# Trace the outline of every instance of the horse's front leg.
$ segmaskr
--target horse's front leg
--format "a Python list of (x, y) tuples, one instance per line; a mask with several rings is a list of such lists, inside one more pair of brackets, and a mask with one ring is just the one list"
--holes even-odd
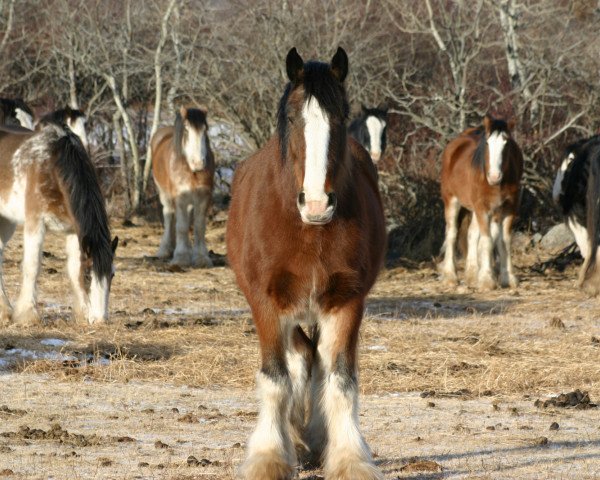
[(502, 223), (502, 232), (498, 242), (498, 248), (500, 260), (500, 285), (503, 287), (507, 287), (516, 288), (518, 285), (518, 280), (514, 273), (513, 269), (511, 251), (512, 226), (514, 219), (514, 215), (510, 214), (503, 218)]
[(194, 228), (194, 243), (192, 253), (192, 265), (206, 268), (214, 266), (211, 259), (210, 259), (205, 240), (207, 212), (210, 204), (211, 192), (209, 188), (202, 188), (195, 192), (193, 202)]
[(185, 266), (190, 266), (192, 259), (192, 255), (189, 237), (190, 217), (189, 210), (192, 204), (191, 192), (179, 194), (176, 199), (176, 245), (173, 257), (171, 263), (176, 265)]
[(285, 321), (271, 312), (253, 310), (253, 315), (260, 343), (262, 366), (257, 376), (257, 387), (260, 404), (260, 410), (256, 427), (248, 442), (246, 459), (240, 469), (241, 476), (246, 480), (287, 480), (293, 478), (297, 461), (293, 443), (290, 434), (290, 422), (292, 386), (286, 360), (286, 352), (289, 347), (290, 328), (280, 323)]
[(41, 263), (41, 259), (42, 247), (45, 234), (45, 227), (41, 219), (27, 219), (24, 226), (23, 242), (22, 281), (20, 293), (15, 308), (13, 315), (14, 321), (22, 325), (30, 325), (39, 323), (40, 319), (36, 309), (37, 289), (36, 285)]
[(157, 189), (159, 193), (159, 196), (162, 207), (164, 227), (164, 231), (157, 254), (157, 257), (166, 259), (172, 257), (176, 242), (175, 231), (175, 207), (173, 199), (157, 184)]
[(473, 212), (468, 231), (468, 240), (467, 255), (465, 269), (465, 280), (468, 285), (474, 285), (477, 283), (478, 271), (478, 253), (479, 231), (479, 227), (476, 215)]
[(327, 480), (376, 480), (384, 478), (375, 466), (368, 446), (360, 432), (358, 420), (357, 344), (364, 303), (362, 299), (354, 299), (342, 307), (338, 307), (323, 315), (319, 321), (320, 331), (317, 350), (318, 361), (322, 372), (322, 387), (319, 398), (312, 398), (313, 403), (321, 402), (325, 421), (327, 441), (324, 456), (324, 473)]
[(10, 322), (12, 311), (10, 303), (5, 288), (3, 274), (3, 257), (4, 251), (8, 242), (14, 233), (16, 225), (3, 217), (0, 217), (0, 284), (1, 290), (0, 303), (0, 326), (6, 325)]
[(447, 202), (445, 199), (445, 217), (446, 227), (444, 259), (438, 268), (444, 282), (450, 285), (457, 285), (457, 279), (455, 261), (455, 247), (457, 236), (457, 220), (460, 209), (460, 205), (458, 201), (457, 197), (451, 197)]
[(492, 267), (493, 253), (493, 242), (490, 230), (490, 215), (483, 210), (477, 210), (476, 213), (480, 236), (478, 245), (479, 259), (478, 288), (482, 291), (493, 290), (496, 286), (496, 282), (494, 278)]
[(74, 233), (69, 233), (66, 237), (67, 269), (72, 288), (75, 301), (73, 311), (74, 320), (80, 323), (87, 323), (89, 308), (89, 299), (84, 287), (84, 278), (81, 269), (81, 251), (78, 236)]

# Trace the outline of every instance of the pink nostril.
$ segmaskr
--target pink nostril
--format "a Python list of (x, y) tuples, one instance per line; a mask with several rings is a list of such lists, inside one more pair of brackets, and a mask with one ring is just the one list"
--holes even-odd
[(324, 214), (328, 206), (327, 201), (306, 201), (306, 214), (309, 216), (320, 216)]

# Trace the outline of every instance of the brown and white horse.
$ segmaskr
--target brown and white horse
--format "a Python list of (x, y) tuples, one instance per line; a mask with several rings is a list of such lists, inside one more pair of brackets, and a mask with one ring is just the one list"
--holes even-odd
[(109, 294), (113, 272), (113, 260), (117, 239), (111, 243), (108, 219), (95, 170), (79, 138), (67, 129), (53, 124), (48, 124), (33, 132), (20, 127), (0, 127), (0, 203), (0, 268), (4, 249), (19, 224), (24, 224), (22, 273), (23, 277), (19, 296), (13, 313), (2, 280), (2, 294), (0, 300), (0, 321), (6, 323), (11, 319), (20, 324), (30, 324), (39, 321), (36, 305), (37, 290), (36, 283), (40, 268), (42, 247), (46, 229), (57, 230), (66, 232), (67, 268), (75, 296), (75, 315), (92, 323), (107, 320)]
[(43, 116), (40, 120), (39, 125), (50, 123), (54, 123), (58, 125), (65, 125), (69, 127), (71, 131), (77, 135), (86, 149), (88, 148), (88, 142), (86, 130), (85, 128), (86, 116), (84, 112), (78, 109), (74, 109), (67, 106), (65, 108), (53, 111)]
[[(261, 407), (257, 426), (248, 443), (247, 458), (241, 469), (244, 478), (253, 480), (286, 479), (293, 476), (298, 453), (307, 447), (310, 461), (324, 461), (325, 477), (332, 480), (362, 480), (383, 478), (373, 463), (369, 449), (359, 430), (358, 415), (357, 343), (366, 297), (382, 264), (386, 240), (382, 205), (378, 191), (376, 170), (366, 150), (346, 134), (348, 104), (343, 84), (348, 68), (348, 57), (340, 47), (330, 64), (313, 61), (304, 63), (294, 47), (287, 55), (286, 65), (289, 82), (279, 105), (277, 133), (266, 145), (238, 167), (235, 175), (227, 232), (228, 257), (238, 282), (250, 305), (260, 344), (262, 366), (257, 378)], [(309, 339), (301, 325), (311, 326), (312, 334)], [(308, 394), (310, 409), (306, 416), (305, 401)]]
[(495, 119), (486, 114), (482, 127), (468, 129), (448, 144), (442, 155), (441, 191), (445, 208), (446, 234), (444, 258), (440, 268), (443, 279), (450, 284), (456, 284), (457, 280), (454, 256), (457, 233), (457, 219), (461, 206), (473, 212), (468, 235), (468, 250), (466, 262), (465, 276), (468, 283), (476, 283), (481, 290), (488, 290), (497, 287), (492, 266), (494, 242), (498, 250), (500, 262), (500, 284), (504, 287), (516, 287), (518, 282), (513, 270), (511, 258), (511, 238), (513, 221), (517, 213), (520, 197), (520, 184), (523, 168), (522, 152), (510, 134), (514, 123)]
[[(153, 164), (153, 174), (163, 208), (164, 232), (157, 255), (161, 258), (173, 258), (171, 263), (184, 266), (191, 264), (202, 267), (213, 266), (206, 245), (205, 236), (207, 212), (210, 205), (213, 187), (215, 166), (213, 153), (210, 147), (206, 112), (196, 108), (182, 108), (176, 116), (174, 127), (161, 127), (154, 135), (151, 141)], [(190, 210), (193, 210), (194, 244), (192, 249), (189, 242)]]

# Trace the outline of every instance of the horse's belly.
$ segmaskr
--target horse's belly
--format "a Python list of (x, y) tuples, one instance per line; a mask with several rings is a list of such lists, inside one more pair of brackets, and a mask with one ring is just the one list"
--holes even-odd
[(14, 223), (23, 223), (25, 218), (25, 178), (21, 177), (16, 179), (11, 188), (11, 189), (0, 195), (0, 215)]

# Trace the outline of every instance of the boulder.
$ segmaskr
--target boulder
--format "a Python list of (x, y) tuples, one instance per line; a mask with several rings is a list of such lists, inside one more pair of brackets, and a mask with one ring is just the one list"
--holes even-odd
[(563, 223), (561, 223), (550, 228), (548, 232), (543, 237), (540, 242), (540, 246), (545, 250), (551, 253), (558, 253), (566, 248), (575, 241), (574, 237), (570, 229)]

